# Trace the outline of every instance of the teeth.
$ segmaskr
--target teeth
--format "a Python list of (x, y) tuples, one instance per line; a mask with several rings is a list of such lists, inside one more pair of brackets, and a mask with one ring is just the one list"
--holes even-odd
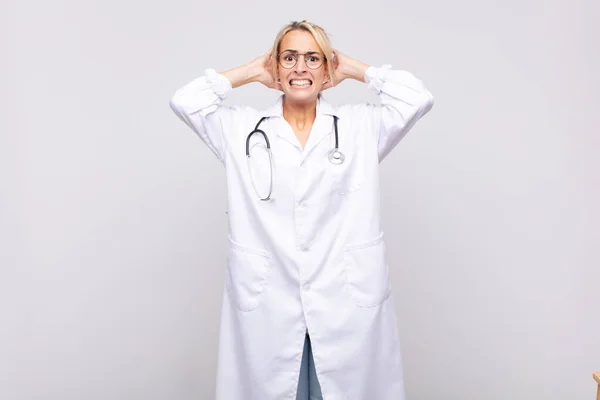
[(290, 83), (291, 85), (298, 86), (309, 86), (311, 85), (311, 81), (309, 80), (291, 80)]

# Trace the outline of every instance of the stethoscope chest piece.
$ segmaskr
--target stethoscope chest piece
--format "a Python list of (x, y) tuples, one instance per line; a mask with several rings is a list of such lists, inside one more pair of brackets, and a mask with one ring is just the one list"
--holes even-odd
[(337, 149), (336, 149), (329, 151), (328, 157), (330, 162), (337, 165), (342, 164), (345, 160), (345, 155)]

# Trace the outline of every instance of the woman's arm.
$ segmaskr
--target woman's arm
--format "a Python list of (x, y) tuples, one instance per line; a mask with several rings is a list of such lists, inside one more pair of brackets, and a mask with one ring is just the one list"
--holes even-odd
[(334, 80), (323, 88), (329, 88), (337, 85), (346, 79), (354, 79), (365, 83), (380, 97), (381, 105), (367, 105), (362, 107), (364, 114), (357, 110), (352, 114), (369, 119), (367, 126), (371, 126), (376, 135), (380, 162), (391, 151), (420, 118), (426, 114), (433, 106), (433, 97), (420, 80), (409, 72), (398, 70), (391, 70), (389, 65), (379, 68), (373, 67), (345, 55), (334, 49)]
[(232, 87), (235, 88), (253, 82), (259, 82), (270, 88), (276, 89), (280, 89), (280, 86), (271, 74), (271, 64), (272, 60), (270, 50), (263, 55), (255, 59), (249, 63), (220, 73), (230, 81)]
[(228, 107), (222, 106), (222, 102), (233, 88), (252, 82), (262, 82), (266, 87), (277, 88), (277, 84), (270, 74), (270, 53), (266, 53), (247, 64), (231, 69), (220, 74), (211, 69), (205, 70), (205, 75), (195, 79), (177, 90), (170, 101), (170, 106), (177, 116), (191, 128), (203, 141), (216, 156), (223, 162), (226, 142), (224, 138), (224, 132), (233, 129), (235, 125), (235, 116), (245, 109), (241, 107)]
[(333, 50), (334, 55), (333, 60), (334, 74), (333, 79), (323, 86), (323, 90), (336, 86), (346, 79), (354, 79), (365, 83), (365, 73), (369, 66), (369, 65), (357, 60), (351, 58), (343, 54), (336, 50)]
[(392, 70), (388, 64), (380, 68), (370, 67), (365, 73), (365, 81), (371, 90), (379, 95), (381, 106), (371, 106), (372, 110), (370, 114), (372, 126), (377, 135), (379, 160), (383, 160), (417, 122), (421, 118), (430, 111), (434, 103), (434, 97), (426, 88), (421, 80), (408, 71), (398, 70)]

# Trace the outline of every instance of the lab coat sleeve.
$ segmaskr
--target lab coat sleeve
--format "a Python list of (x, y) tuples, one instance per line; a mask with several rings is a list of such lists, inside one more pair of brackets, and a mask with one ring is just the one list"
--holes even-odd
[(217, 157), (223, 164), (226, 144), (224, 132), (237, 111), (235, 107), (226, 107), (220, 105), (232, 88), (231, 84), (227, 78), (211, 69), (207, 69), (204, 76), (199, 77), (178, 89), (170, 101), (170, 106), (177, 116), (191, 128)]
[(380, 163), (399, 142), (421, 117), (425, 115), (432, 108), (434, 101), (432, 94), (426, 89), (421, 80), (409, 72), (400, 70), (391, 70), (389, 64), (379, 68), (370, 66), (365, 73), (365, 81), (370, 89), (379, 95), (381, 104), (373, 109), (373, 129), (377, 136), (379, 157)]

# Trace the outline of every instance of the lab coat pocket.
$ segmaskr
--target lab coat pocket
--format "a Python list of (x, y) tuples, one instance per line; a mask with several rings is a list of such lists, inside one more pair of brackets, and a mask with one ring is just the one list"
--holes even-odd
[(358, 306), (365, 307), (372, 307), (377, 306), (384, 302), (389, 296), (391, 292), (391, 286), (388, 267), (385, 256), (385, 243), (383, 239), (383, 232), (375, 238), (369, 241), (359, 244), (346, 247), (344, 253), (344, 262), (348, 289)]
[(272, 259), (270, 253), (264, 250), (243, 246), (236, 242), (229, 237), (228, 260), (228, 264), (226, 278), (226, 289), (232, 302), (237, 309), (245, 312), (254, 310), (259, 305), (261, 296), (265, 288), (268, 276), (272, 263)]

